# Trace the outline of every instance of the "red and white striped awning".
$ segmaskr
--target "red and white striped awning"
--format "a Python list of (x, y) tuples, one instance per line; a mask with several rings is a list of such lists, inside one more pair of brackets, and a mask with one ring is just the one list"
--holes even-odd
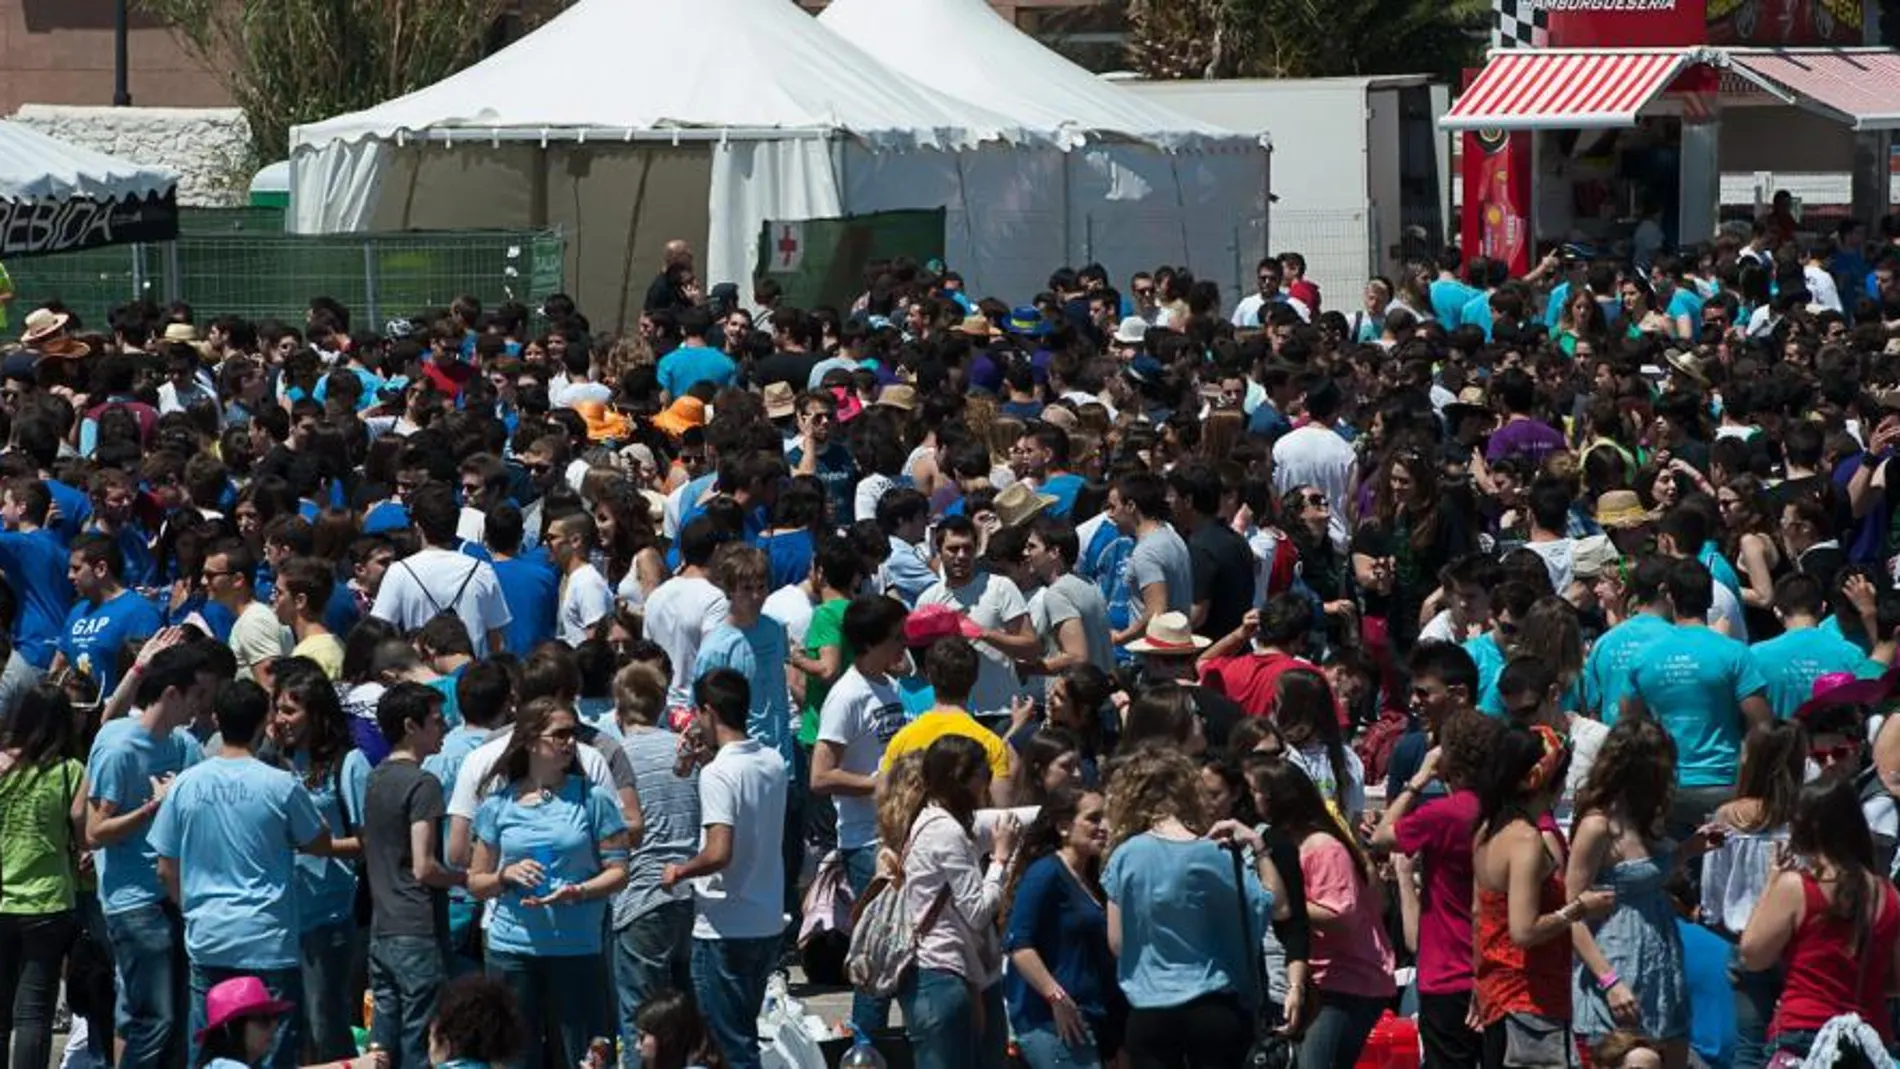
[(1729, 50), (1729, 63), (1770, 86), (1783, 88), (1796, 105), (1843, 122), (1858, 130), (1900, 129), (1900, 53), (1882, 49), (1790, 49), (1769, 51)]
[(1667, 87), (1687, 65), (1704, 60), (1699, 49), (1671, 49), (1501, 50), (1496, 53), (1439, 123), (1444, 129), (1492, 129), (1507, 130), (1626, 127), (1635, 125), (1638, 112)]

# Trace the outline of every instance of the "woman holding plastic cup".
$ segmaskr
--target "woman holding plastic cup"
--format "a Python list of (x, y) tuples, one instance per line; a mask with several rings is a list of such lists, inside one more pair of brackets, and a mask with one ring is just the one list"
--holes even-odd
[(553, 699), (536, 699), (519, 711), (510, 741), (481, 789), (490, 792), (475, 816), (468, 890), (478, 899), (496, 901), (488, 933), (486, 961), (490, 975), (511, 987), (521, 1008), (530, 1050), (540, 1046), (545, 1031), (557, 1041), (566, 1065), (578, 1065), (586, 1055), (590, 1037), (608, 1033), (611, 1015), (601, 979), (606, 970), (602, 939), (607, 901), (625, 883), (629, 844), (617, 800), (586, 780), (576, 757), (577, 717), (571, 708)]

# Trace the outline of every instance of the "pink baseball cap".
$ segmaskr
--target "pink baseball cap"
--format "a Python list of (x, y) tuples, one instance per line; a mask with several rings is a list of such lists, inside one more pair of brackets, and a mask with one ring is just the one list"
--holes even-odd
[(904, 629), (904, 643), (911, 647), (923, 647), (950, 637), (960, 636), (970, 640), (982, 636), (982, 629), (972, 620), (946, 605), (926, 605), (913, 610), (906, 619)]

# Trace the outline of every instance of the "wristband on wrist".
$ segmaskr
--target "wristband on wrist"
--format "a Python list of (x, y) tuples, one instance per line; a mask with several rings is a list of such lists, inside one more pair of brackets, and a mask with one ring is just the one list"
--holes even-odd
[(1613, 969), (1597, 977), (1596, 981), (1600, 991), (1607, 993), (1621, 981), (1618, 975)]

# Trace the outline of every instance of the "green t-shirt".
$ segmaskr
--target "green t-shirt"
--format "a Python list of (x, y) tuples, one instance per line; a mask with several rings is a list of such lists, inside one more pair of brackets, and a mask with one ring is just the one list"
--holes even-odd
[(18, 766), (0, 777), (0, 913), (15, 915), (43, 915), (75, 908), (75, 875), (72, 863), (72, 832), (69, 818), (72, 802), (83, 782), (84, 766), (71, 759), (43, 767)]
[[(838, 598), (823, 603), (815, 609), (805, 635), (803, 653), (808, 658), (816, 658), (824, 648), (835, 646), (841, 648), (842, 666), (847, 668), (855, 655), (842, 637), (842, 621), (850, 599)], [(820, 713), (831, 684), (808, 675), (800, 714), (797, 742), (808, 749), (816, 745)]]

